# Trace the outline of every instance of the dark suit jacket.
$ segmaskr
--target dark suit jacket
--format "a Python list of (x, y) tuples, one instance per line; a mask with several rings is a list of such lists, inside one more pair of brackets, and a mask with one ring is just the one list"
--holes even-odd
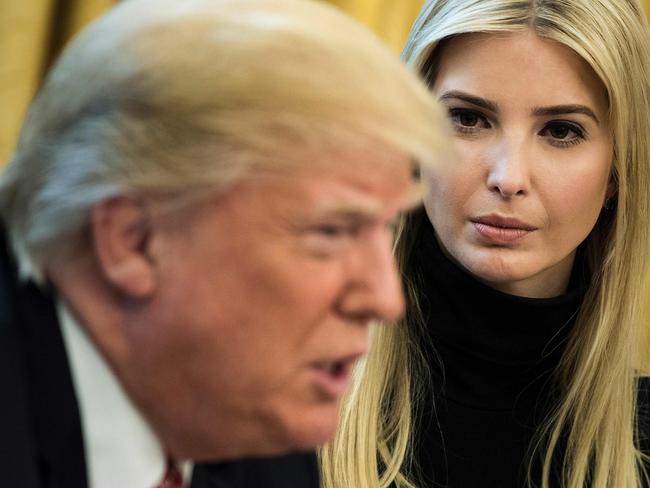
[[(0, 231), (0, 392), (0, 486), (4, 488), (87, 488), (82, 432), (78, 407), (67, 358), (51, 293), (43, 292), (32, 284), (19, 284), (16, 279), (15, 268), (6, 253), (3, 236)], [(316, 459), (312, 452), (275, 458), (242, 460), (233, 462), (195, 465), (191, 488), (316, 488), (318, 484)]]

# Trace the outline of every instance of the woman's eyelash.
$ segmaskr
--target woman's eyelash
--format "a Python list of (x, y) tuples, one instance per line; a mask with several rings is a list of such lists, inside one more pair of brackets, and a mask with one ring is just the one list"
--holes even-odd
[(475, 110), (463, 108), (450, 108), (448, 111), (449, 117), (457, 131), (470, 133), (482, 129), (491, 127), (491, 125), (487, 118), (481, 113)]
[[(586, 139), (586, 132), (579, 124), (568, 121), (559, 120), (548, 122), (540, 132), (541, 136), (548, 138), (550, 144), (556, 147), (567, 147), (579, 144)], [(448, 108), (449, 117), (455, 130), (460, 133), (471, 134), (475, 133), (480, 130), (491, 128), (492, 125), (487, 117), (479, 111), (472, 109), (455, 107), (457, 108)]]
[(551, 121), (545, 125), (540, 134), (541, 135), (548, 138), (551, 144), (560, 147), (566, 147), (579, 144), (584, 141), (586, 137), (585, 130), (578, 124), (567, 121)]

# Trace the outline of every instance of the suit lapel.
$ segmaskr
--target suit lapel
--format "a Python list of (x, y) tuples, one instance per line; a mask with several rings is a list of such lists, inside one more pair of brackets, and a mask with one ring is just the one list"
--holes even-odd
[(27, 368), (23, 351), (23, 346), (15, 321), (15, 290), (12, 284), (12, 277), (6, 259), (1, 259), (0, 264), (0, 385), (2, 389), (2, 398), (0, 402), (0, 465), (3, 475), (3, 482), (10, 486), (19, 486), (27, 488), (39, 488), (35, 441), (27, 381)]
[(44, 293), (31, 283), (20, 287), (17, 302), (20, 320), (23, 327), (25, 343), (29, 345), (27, 352), (31, 391), (30, 397), (33, 407), (35, 436), (38, 447), (38, 454), (44, 476), (49, 482), (44, 486), (60, 488), (87, 488), (85, 460), (80, 417), (68, 362), (52, 296)]
[(6, 485), (30, 488), (87, 488), (84, 452), (79, 413), (67, 359), (52, 297), (32, 284), (18, 284), (13, 264), (6, 253), (3, 237), (0, 232), (0, 372), (0, 385), (13, 393), (0, 403), (0, 426), (4, 427), (0, 436), (0, 461), (18, 481)]

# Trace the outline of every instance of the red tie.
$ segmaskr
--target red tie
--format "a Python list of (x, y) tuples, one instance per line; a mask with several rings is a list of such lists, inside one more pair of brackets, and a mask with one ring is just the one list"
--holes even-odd
[(182, 477), (180, 473), (173, 460), (168, 459), (167, 463), (167, 467), (165, 475), (163, 479), (155, 488), (183, 488), (184, 486)]

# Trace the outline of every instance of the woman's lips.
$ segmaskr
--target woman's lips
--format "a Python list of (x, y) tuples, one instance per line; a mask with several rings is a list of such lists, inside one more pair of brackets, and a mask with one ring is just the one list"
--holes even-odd
[(510, 244), (522, 239), (538, 229), (531, 225), (512, 217), (507, 217), (496, 215), (487, 215), (470, 220), (475, 229), (482, 239), (492, 244)]

